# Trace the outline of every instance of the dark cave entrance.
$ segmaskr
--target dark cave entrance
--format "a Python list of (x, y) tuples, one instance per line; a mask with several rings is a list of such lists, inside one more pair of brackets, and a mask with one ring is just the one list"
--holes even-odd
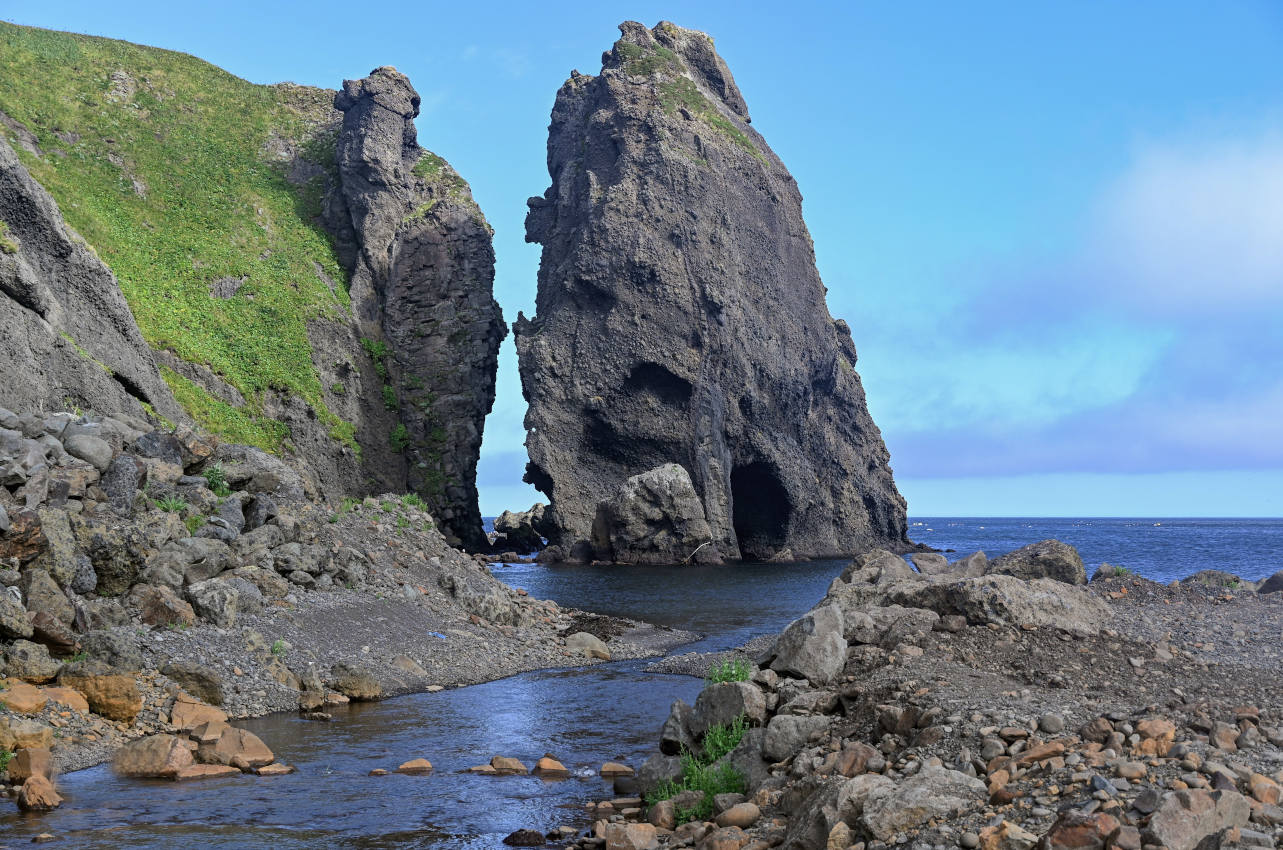
[(733, 526), (744, 559), (766, 559), (784, 546), (790, 523), (792, 507), (786, 490), (772, 467), (760, 461), (756, 461), (732, 469), (731, 482), (733, 505)]

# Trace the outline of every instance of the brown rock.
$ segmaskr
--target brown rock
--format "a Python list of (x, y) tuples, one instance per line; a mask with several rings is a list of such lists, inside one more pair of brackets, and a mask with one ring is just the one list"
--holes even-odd
[(1103, 813), (1084, 814), (1075, 810), (1068, 810), (1061, 814), (1044, 837), (1047, 850), (1105, 850), (1117, 835), (1120, 828), (1119, 821), (1111, 815)]
[[(715, 823), (720, 827), (737, 827), (745, 829), (756, 823), (761, 816), (761, 812), (757, 805), (750, 802), (743, 802), (734, 805), (715, 817)], [(846, 845), (842, 845), (844, 850)]]
[(195, 757), (202, 763), (231, 765), (245, 772), (250, 772), (253, 768), (268, 764), (275, 760), (274, 754), (257, 736), (247, 730), (229, 726), (214, 743), (200, 743)]
[(1021, 754), (1016, 761), (1018, 765), (1025, 766), (1063, 755), (1066, 749), (1064, 743), (1057, 741), (1052, 741), (1033, 746)]
[(32, 639), (36, 642), (42, 644), (60, 654), (71, 654), (75, 652), (77, 647), (77, 640), (75, 635), (68, 626), (60, 622), (46, 611), (37, 611), (31, 615)]
[(630, 777), (635, 775), (635, 769), (629, 766), (615, 762), (605, 762), (600, 769), (600, 776), (604, 778), (625, 777)]
[(654, 850), (658, 845), (656, 828), (649, 823), (639, 824), (617, 823), (609, 823), (605, 830), (606, 850)]
[(425, 758), (417, 758), (398, 765), (397, 772), (410, 775), (424, 775), (431, 772), (433, 768), (432, 764)]
[(196, 621), (196, 616), (191, 604), (181, 598), (170, 588), (159, 585), (148, 585), (136, 597), (142, 623), (154, 626), (193, 626)]
[(1215, 723), (1210, 735), (1211, 742), (1219, 749), (1231, 752), (1237, 751), (1237, 740), (1241, 731), (1235, 726), (1221, 722)]
[(490, 764), (468, 767), (467, 772), (479, 775), (498, 775), (499, 772)]
[(172, 709), (170, 719), (172, 724), (180, 730), (185, 731), (193, 730), (198, 727), (213, 722), (225, 722), (228, 718), (227, 714), (220, 709), (208, 705), (184, 693), (180, 693), (176, 699)]
[(719, 828), (708, 833), (697, 845), (698, 850), (740, 850), (749, 842), (749, 836), (740, 828), (732, 826)]
[(64, 801), (56, 791), (51, 780), (41, 775), (33, 775), (23, 783), (17, 798), (17, 804), (22, 811), (48, 811), (58, 807)]
[(135, 676), (118, 672), (104, 663), (92, 661), (65, 666), (59, 675), (58, 681), (63, 686), (72, 688), (84, 695), (92, 711), (106, 718), (126, 723), (132, 723), (142, 707), (142, 699)]
[(1036, 836), (1017, 825), (1004, 820), (1001, 824), (984, 828), (979, 832), (980, 850), (1030, 850), (1038, 840)]
[(209, 720), (192, 728), (188, 737), (200, 744), (204, 743), (213, 744), (231, 727), (223, 720)]
[(1262, 804), (1271, 805), (1277, 805), (1283, 797), (1283, 790), (1277, 782), (1261, 774), (1252, 774), (1249, 780), (1249, 787), (1252, 797)]
[(676, 808), (673, 800), (664, 800), (650, 807), (647, 819), (649, 823), (660, 829), (671, 830), (676, 828)]
[(8, 766), (8, 776), (10, 784), (22, 784), (30, 777), (39, 775), (51, 780), (54, 776), (54, 772), (51, 752), (47, 747), (19, 749)]
[(837, 773), (847, 777), (852, 777), (864, 773), (870, 760), (879, 754), (873, 747), (863, 742), (856, 742), (846, 746), (840, 751), (834, 768)]
[(48, 701), (47, 697), (39, 688), (16, 679), (6, 679), (5, 684), (5, 689), (0, 691), (0, 703), (14, 713), (30, 715), (37, 713), (44, 708)]
[(54, 732), (51, 728), (36, 720), (0, 716), (0, 751), (28, 748), (48, 748), (52, 746)]
[(569, 771), (561, 762), (550, 756), (546, 755), (539, 759), (532, 771), (532, 774), (548, 778), (564, 778), (569, 776)]
[(0, 559), (15, 558), (21, 563), (25, 563), (33, 559), (45, 549), (48, 542), (43, 532), (40, 519), (36, 511), (24, 508), (9, 511), (10, 527), (8, 531), (0, 535)]
[(1251, 812), (1246, 799), (1235, 791), (1211, 792), (1198, 789), (1169, 792), (1164, 796), (1158, 808), (1151, 817), (1143, 835), (1146, 842), (1164, 845), (1170, 850), (1194, 850), (1204, 838), (1229, 827), (1246, 825)]
[(193, 764), (192, 752), (182, 740), (172, 735), (164, 734), (155, 734), (131, 742), (120, 749), (113, 760), (113, 769), (122, 776), (138, 778), (175, 778), (181, 770)]
[(527, 767), (518, 759), (500, 756), (496, 756), (491, 759), (490, 765), (497, 774), (504, 775), (512, 775), (516, 774), (523, 775), (530, 773)]
[(277, 763), (273, 763), (255, 768), (253, 772), (259, 776), (279, 776), (293, 773), (296, 769), (292, 766)]
[(211, 764), (193, 764), (179, 770), (173, 778), (179, 781), (212, 778), (217, 778), (241, 774), (238, 769), (229, 765)]

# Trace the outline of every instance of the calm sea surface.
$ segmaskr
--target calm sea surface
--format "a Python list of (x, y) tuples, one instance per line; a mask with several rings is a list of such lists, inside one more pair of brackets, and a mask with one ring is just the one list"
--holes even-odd
[[(583, 803), (610, 795), (610, 787), (593, 773), (608, 758), (639, 764), (652, 747), (672, 699), (692, 701), (702, 685), (697, 679), (643, 672), (644, 662), (621, 662), (580, 669), (540, 671), (482, 685), (404, 697), (337, 712), (333, 724), (308, 723), (286, 714), (243, 722), (299, 772), (280, 778), (237, 777), (186, 784), (118, 779), (105, 765), (62, 777), (58, 784), (67, 801), (61, 809), (44, 817), (19, 815), (9, 803), (0, 807), (0, 847), (24, 845), (41, 831), (57, 834), (61, 846), (84, 848), (315, 848), (495, 848), (511, 830), (584, 824)], [(794, 564), (739, 564), (716, 567), (605, 567), (495, 563), (491, 570), (503, 580), (566, 605), (656, 622), (706, 635), (691, 650), (729, 649), (757, 635), (776, 632), (819, 600), (845, 561), (833, 560)], [(1077, 546), (1090, 570), (1105, 560), (1162, 581), (1213, 567), (1255, 579), (1283, 568), (1283, 520), (1037, 519), (916, 518), (911, 528), (912, 539), (962, 555), (980, 549), (993, 556), (1051, 536)], [(485, 778), (459, 772), (496, 754), (517, 756), (529, 764), (550, 750), (578, 775), (555, 783), (532, 777)], [(423, 756), (438, 768), (431, 777), (367, 776), (368, 770)]]

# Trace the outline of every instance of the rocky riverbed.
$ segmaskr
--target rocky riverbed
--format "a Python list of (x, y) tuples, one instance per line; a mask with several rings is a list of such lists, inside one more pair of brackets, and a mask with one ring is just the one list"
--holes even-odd
[[(1073, 548), (1047, 540), (993, 562), (978, 554), (952, 563), (925, 558), (920, 574), (890, 552), (872, 552), (851, 563), (817, 607), (770, 642), (757, 641), (737, 652), (664, 659), (658, 669), (695, 672), (724, 661), (743, 661), (742, 680), (707, 685), (693, 706), (674, 704), (653, 756), (641, 769), (635, 791), (650, 792), (650, 806), (623, 813), (607, 801), (581, 846), (617, 848), (696, 847), (715, 850), (915, 848), (1186, 850), (1283, 846), (1283, 574), (1257, 583), (1208, 572), (1166, 586), (1108, 567), (1088, 582)], [(691, 767), (679, 757), (719, 746), (709, 729), (738, 722), (748, 725), (735, 748), (712, 764), (730, 766), (738, 780), (688, 790)]]

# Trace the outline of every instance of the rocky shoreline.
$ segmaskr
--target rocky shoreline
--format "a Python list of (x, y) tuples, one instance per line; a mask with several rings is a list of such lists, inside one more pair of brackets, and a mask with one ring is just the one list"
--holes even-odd
[[(712, 663), (742, 660), (742, 675), (707, 685), (693, 707), (677, 702), (663, 727), (656, 752), (625, 791), (644, 793), (647, 803), (623, 814), (609, 803), (590, 811), (597, 819), (579, 847), (639, 850), (650, 848), (854, 850), (972, 848), (987, 850), (1202, 850), (1283, 846), (1283, 573), (1257, 583), (1209, 570), (1165, 586), (1114, 568), (1101, 568), (1089, 583), (1073, 548), (1047, 540), (992, 562), (977, 554), (950, 564), (942, 557), (924, 559), (919, 573), (891, 553), (874, 552), (853, 561), (820, 604), (775, 639), (728, 653), (671, 657), (651, 666), (667, 672), (708, 672)], [(739, 736), (728, 753), (721, 733), (738, 725)]]

